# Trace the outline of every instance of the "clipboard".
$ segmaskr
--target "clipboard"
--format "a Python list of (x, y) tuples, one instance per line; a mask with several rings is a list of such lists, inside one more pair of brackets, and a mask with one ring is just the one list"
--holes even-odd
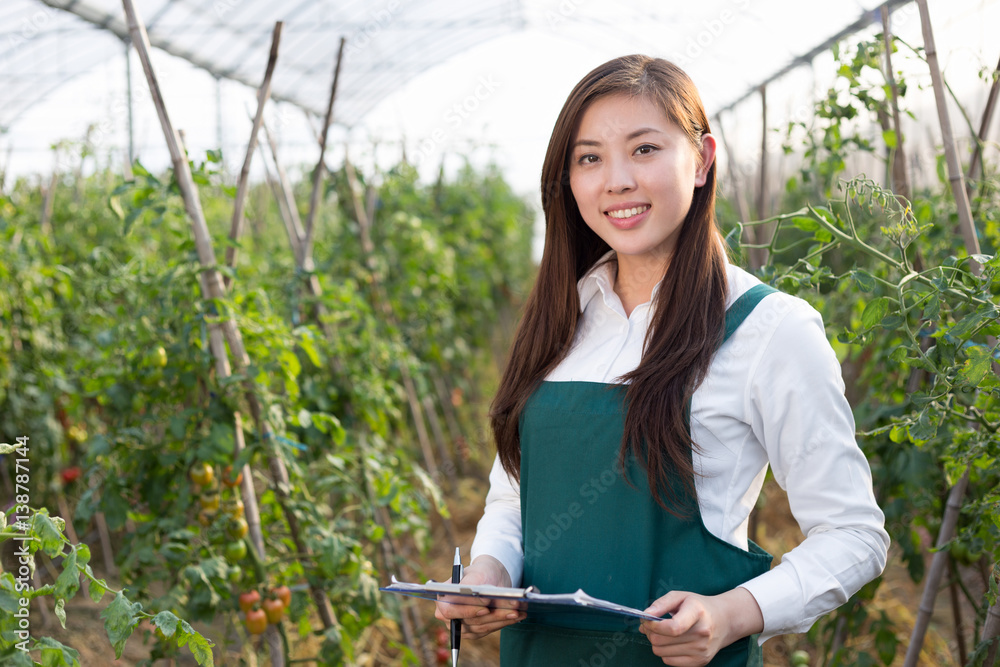
[(450, 603), (484, 607), (517, 609), (533, 613), (560, 612), (596, 612), (600, 614), (654, 621), (662, 620), (670, 616), (658, 617), (630, 607), (594, 597), (580, 589), (573, 593), (543, 594), (534, 587), (522, 588), (508, 588), (485, 585), (471, 585), (429, 581), (423, 584), (399, 581), (392, 575), (390, 586), (380, 587), (380, 591), (434, 600), (445, 598), (459, 598), (459, 600), (443, 600)]

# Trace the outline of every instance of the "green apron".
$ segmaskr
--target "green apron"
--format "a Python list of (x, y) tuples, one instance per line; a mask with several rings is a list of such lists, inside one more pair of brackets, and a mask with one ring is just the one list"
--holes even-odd
[[(627, 462), (627, 482), (618, 463), (626, 386), (591, 382), (545, 382), (531, 396), (521, 416), (521, 458), (520, 487), (524, 555), (523, 586), (536, 586), (542, 593), (568, 593), (581, 588), (591, 595), (642, 610), (673, 589), (713, 596), (728, 591), (767, 571), (772, 557), (751, 542), (747, 552), (712, 535), (704, 526), (694, 499), (683, 496), (694, 514), (684, 521), (663, 510), (650, 494), (645, 471), (634, 459)], [(501, 630), (501, 667), (663, 667), (662, 659), (655, 656), (636, 619), (589, 612), (530, 612), (526, 620)], [(755, 637), (748, 637), (723, 648), (709, 664), (713, 667), (760, 666), (763, 660)], [(775, 290), (760, 284), (739, 297), (726, 314), (725, 342), (762, 297)]]

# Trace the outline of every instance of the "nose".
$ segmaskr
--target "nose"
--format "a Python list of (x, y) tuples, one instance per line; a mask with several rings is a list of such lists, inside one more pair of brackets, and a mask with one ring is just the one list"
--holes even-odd
[(606, 173), (606, 187), (608, 193), (619, 194), (631, 191), (636, 187), (635, 179), (629, 161), (624, 159), (608, 159)]

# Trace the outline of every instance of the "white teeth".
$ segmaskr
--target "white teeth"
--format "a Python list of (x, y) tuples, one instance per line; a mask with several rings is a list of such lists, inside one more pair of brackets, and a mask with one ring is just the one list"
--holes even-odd
[(617, 210), (608, 212), (609, 216), (616, 219), (622, 219), (632, 217), (647, 210), (651, 207), (647, 205), (645, 206), (635, 207), (628, 209)]

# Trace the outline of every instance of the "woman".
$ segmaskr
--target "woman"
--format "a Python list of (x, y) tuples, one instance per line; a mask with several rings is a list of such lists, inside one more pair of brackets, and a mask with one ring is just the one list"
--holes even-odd
[[(818, 313), (801, 300), (774, 291), (728, 262), (714, 218), (716, 145), (697, 91), (688, 77), (673, 64), (641, 55), (612, 60), (589, 73), (572, 91), (556, 123), (542, 170), (543, 204), (547, 223), (544, 256), (490, 414), (499, 455), (463, 582), (536, 587), (545, 593), (584, 591), (667, 619), (634, 626), (610, 616), (546, 615), (438, 603), (438, 619), (463, 618), (465, 634), (478, 637), (501, 628), (502, 665), (759, 665), (761, 641), (773, 635), (803, 631), (883, 571), (889, 541), (873, 496), (870, 470), (854, 439), (854, 424), (837, 363)], [(747, 539), (747, 524), (769, 464), (807, 538), (771, 570), (770, 557)]]

